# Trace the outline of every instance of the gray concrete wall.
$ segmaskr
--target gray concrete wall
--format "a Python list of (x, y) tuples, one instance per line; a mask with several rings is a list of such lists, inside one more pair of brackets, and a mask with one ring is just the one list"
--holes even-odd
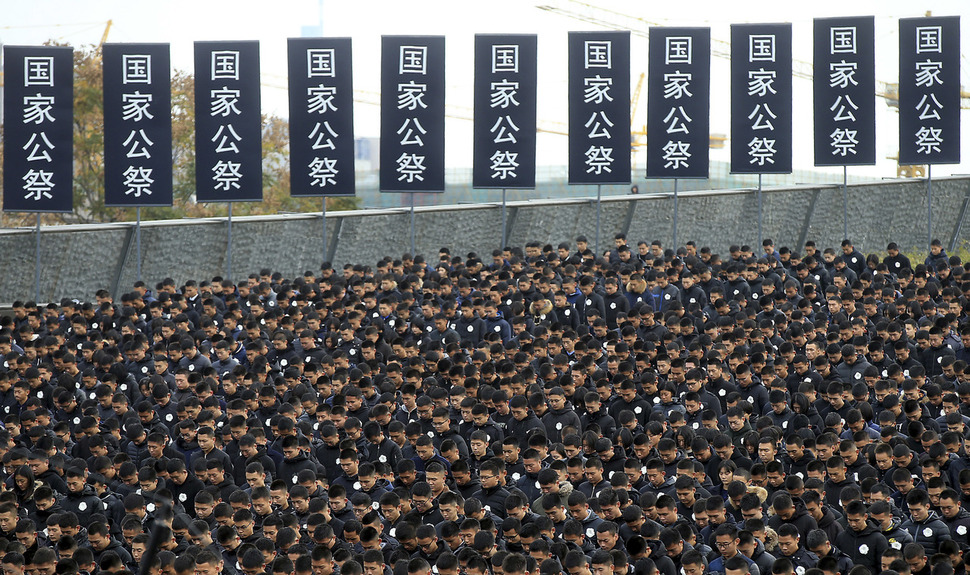
[[(117, 295), (130, 288), (138, 276), (134, 222), (116, 224), (44, 227), (41, 232), (41, 301), (56, 301), (65, 296), (91, 300), (96, 289), (106, 288)], [(862, 253), (884, 250), (888, 241), (896, 241), (904, 251), (926, 250), (927, 240), (926, 180), (889, 180), (848, 186), (849, 236)], [(241, 217), (233, 219), (233, 276), (241, 277), (265, 267), (289, 276), (318, 268), (324, 257), (320, 214)], [(227, 274), (227, 223), (224, 218), (143, 223), (141, 228), (142, 276), (150, 285), (170, 276), (178, 282)], [(823, 246), (837, 246), (843, 236), (842, 187), (803, 186), (763, 190), (763, 236), (773, 238), (778, 246), (798, 247), (808, 238)], [(689, 239), (723, 254), (731, 243), (757, 244), (757, 194), (750, 190), (684, 192), (678, 195), (677, 239), (681, 244)], [(327, 213), (328, 256), (338, 266), (347, 263), (372, 264), (385, 255), (399, 256), (410, 249), (409, 211), (404, 209)], [(500, 204), (422, 207), (415, 210), (417, 252), (435, 258), (439, 247), (447, 246), (460, 256), (474, 250), (484, 257), (501, 244), (502, 213)], [(507, 214), (509, 244), (520, 245), (532, 240), (551, 243), (570, 242), (581, 233), (593, 240), (596, 230), (596, 198), (509, 202)], [(601, 215), (601, 247), (610, 246), (613, 234), (623, 230), (631, 241), (660, 239), (666, 246), (673, 240), (674, 200), (671, 194), (603, 197)], [(34, 298), (36, 236), (33, 229), (0, 230), (0, 302)], [(970, 199), (970, 177), (958, 177), (933, 180), (933, 234), (948, 246), (970, 240), (970, 225), (960, 227)]]

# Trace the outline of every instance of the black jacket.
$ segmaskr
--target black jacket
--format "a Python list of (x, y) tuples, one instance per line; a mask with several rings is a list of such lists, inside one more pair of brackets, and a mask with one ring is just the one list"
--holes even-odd
[(807, 512), (804, 504), (800, 498), (792, 497), (795, 509), (794, 513), (788, 521), (783, 520), (779, 515), (774, 515), (768, 519), (768, 526), (777, 531), (782, 524), (788, 523), (794, 525), (798, 531), (802, 541), (807, 540), (809, 533), (813, 530), (818, 528), (816, 521)]
[(853, 563), (867, 567), (871, 573), (879, 573), (880, 557), (890, 548), (887, 539), (871, 521), (861, 533), (850, 529), (844, 530), (837, 538), (835, 544), (852, 559)]
[(907, 520), (902, 524), (902, 528), (908, 531), (913, 537), (915, 542), (921, 544), (924, 548), (928, 557), (938, 552), (940, 542), (951, 538), (949, 529), (936, 512), (930, 511), (926, 519), (918, 522), (911, 518)]

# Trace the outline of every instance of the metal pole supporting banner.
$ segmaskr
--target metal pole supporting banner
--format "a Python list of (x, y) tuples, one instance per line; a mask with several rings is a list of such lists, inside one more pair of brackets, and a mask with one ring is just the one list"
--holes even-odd
[(326, 221), (327, 197), (322, 197), (321, 214), (322, 238), (322, 257), (321, 262), (327, 261), (328, 247), (327, 242), (328, 244)]
[(932, 179), (931, 172), (932, 166), (930, 163), (927, 167), (927, 204), (928, 226), (928, 231), (927, 246), (929, 251), (932, 241)]
[(603, 186), (597, 184), (596, 187), (596, 243), (592, 245), (596, 246), (596, 257), (599, 257), (600, 253), (600, 209), (602, 205), (600, 201), (602, 197), (603, 190)]
[(502, 234), (499, 249), (504, 249), (507, 241), (507, 190), (503, 187), (502, 192), (501, 219), (502, 221)]
[(35, 264), (35, 302), (40, 305), (41, 290), (40, 285), (40, 280), (41, 274), (40, 270), (41, 264), (41, 248), (40, 237), (41, 215), (38, 211), (36, 215), (36, 241)]
[(762, 245), (763, 239), (762, 227), (763, 217), (762, 188), (762, 174), (758, 173), (758, 189), (757, 193), (758, 211), (758, 245)]
[(136, 206), (136, 231), (135, 229), (136, 237), (136, 279), (140, 282), (142, 279), (142, 262), (141, 239), (141, 218), (140, 214), (141, 208)]
[(412, 259), (416, 255), (415, 228), (415, 214), (414, 207), (415, 209), (414, 198), (414, 192), (409, 192), (410, 200), (410, 243)]
[(842, 187), (843, 195), (843, 218), (844, 228), (843, 239), (848, 239), (848, 226), (847, 193), (847, 166), (843, 166), (843, 183)]
[(232, 280), (232, 220), (233, 204), (229, 202), (228, 206), (227, 233), (228, 231), (227, 240), (227, 279)]
[(677, 244), (678, 212), (678, 180), (676, 177), (674, 180), (674, 208), (673, 231), (673, 248), (676, 253)]

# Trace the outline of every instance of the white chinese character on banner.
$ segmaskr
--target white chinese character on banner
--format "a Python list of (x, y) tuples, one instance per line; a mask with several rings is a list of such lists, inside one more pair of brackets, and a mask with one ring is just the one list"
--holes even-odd
[(858, 65), (856, 62), (847, 62), (843, 61), (830, 63), (830, 73), (829, 77), (830, 87), (835, 88), (847, 88), (850, 84), (854, 86), (858, 85), (855, 75)]
[(404, 145), (410, 145), (425, 146), (420, 136), (427, 134), (427, 130), (423, 127), (418, 118), (407, 118), (397, 132), (399, 135), (404, 134), (399, 144)]
[(916, 134), (917, 153), (922, 154), (940, 153), (943, 142), (942, 137), (942, 128), (920, 127)]
[(335, 150), (335, 145), (333, 138), (338, 138), (338, 134), (333, 130), (328, 121), (321, 122), (317, 122), (307, 138), (313, 142), (311, 148), (315, 150), (322, 149), (326, 149)]
[(518, 63), (519, 45), (492, 45), (492, 57), (491, 61), (492, 73), (518, 73)]
[(407, 83), (398, 84), (398, 100), (397, 109), (415, 110), (418, 108), (428, 108), (423, 99), (427, 89), (427, 84), (419, 84), (411, 81)]
[(152, 169), (143, 167), (130, 166), (122, 173), (125, 178), (123, 185), (127, 188), (124, 195), (132, 195), (138, 199), (142, 194), (151, 196), (152, 192), (150, 188), (154, 181), (152, 177)]
[(775, 146), (776, 142), (774, 139), (755, 137), (748, 144), (748, 153), (751, 158), (748, 163), (763, 166), (767, 163), (774, 164), (773, 156), (776, 154)]
[(211, 54), (211, 80), (226, 79), (235, 80), (239, 80), (240, 51), (213, 51)]
[(227, 117), (232, 114), (237, 115), (242, 115), (237, 106), (240, 95), (240, 90), (236, 89), (229, 89), (225, 87), (221, 89), (212, 89), (210, 92), (210, 116), (218, 116)]
[(943, 81), (940, 75), (942, 71), (943, 64), (942, 62), (926, 60), (928, 61), (916, 63), (916, 72), (915, 77), (917, 86), (933, 87), (935, 85), (942, 85)]
[(148, 148), (154, 145), (142, 128), (136, 131), (132, 130), (122, 145), (128, 149), (126, 153), (126, 158), (134, 158), (139, 157), (152, 158)]
[(756, 34), (749, 35), (749, 47), (748, 58), (749, 62), (764, 61), (771, 62), (775, 62), (775, 48), (776, 36), (773, 34), (762, 35)]
[(427, 71), (427, 46), (401, 46), (399, 54), (399, 74), (403, 74), (407, 73), (425, 75)]
[(30, 137), (22, 149), (26, 151), (29, 150), (28, 154), (27, 161), (38, 161), (53, 162), (49, 152), (54, 150), (55, 146), (50, 141), (44, 131), (37, 133), (31, 133)]
[(28, 124), (28, 123), (41, 124), (48, 121), (53, 123), (54, 119), (52, 113), (54, 101), (54, 96), (48, 95), (37, 94), (32, 96), (24, 96), (23, 101), (23, 123)]
[(30, 169), (23, 177), (25, 194), (23, 199), (30, 199), (35, 201), (39, 201), (43, 198), (52, 199), (51, 191), (54, 187), (53, 179), (54, 173), (47, 171)]
[(678, 64), (684, 64), (688, 65), (692, 64), (692, 44), (693, 38), (690, 36), (670, 36), (665, 39), (665, 65)]
[(690, 143), (681, 141), (669, 141), (662, 147), (663, 153), (662, 157), (665, 162), (664, 168), (678, 169), (689, 167), (689, 161), (692, 156), (690, 152)]
[(310, 185), (317, 187), (325, 187), (328, 185), (335, 185), (337, 182), (336, 178), (339, 172), (337, 168), (337, 160), (324, 157), (322, 158), (314, 158), (308, 165), (309, 169)]
[(241, 188), (240, 181), (242, 177), (241, 170), (242, 165), (238, 162), (219, 160), (212, 168), (213, 175), (212, 180), (215, 182), (214, 189), (228, 191), (233, 188), (237, 189)]
[(490, 158), (491, 163), (490, 168), (492, 172), (490, 178), (504, 180), (510, 177), (516, 177), (516, 170), (519, 165), (517, 161), (518, 154), (514, 152), (496, 150)]
[(601, 138), (611, 139), (611, 135), (607, 128), (615, 126), (613, 122), (609, 119), (604, 111), (593, 112), (585, 124), (585, 128), (590, 128), (588, 139)]
[(519, 82), (515, 81), (502, 80), (490, 83), (490, 108), (507, 108), (511, 106), (519, 106), (520, 104), (516, 99)]
[(776, 78), (776, 71), (772, 70), (766, 70), (762, 68), (760, 70), (748, 70), (748, 95), (763, 97), (769, 93), (773, 94), (777, 93), (774, 87), (774, 82)]
[(335, 77), (335, 68), (334, 64), (335, 50), (331, 48), (325, 49), (307, 49), (306, 53), (307, 59), (307, 78), (322, 77)]
[(148, 108), (153, 98), (152, 94), (143, 94), (136, 92), (122, 94), (122, 120), (129, 120), (139, 122), (146, 118), (149, 119), (155, 118)]
[(400, 175), (397, 181), (404, 181), (411, 183), (424, 180), (423, 174), (427, 168), (424, 166), (425, 156), (421, 155), (403, 153), (396, 161), (398, 167), (396, 170)]
[(338, 87), (321, 85), (307, 88), (307, 111), (310, 115), (314, 113), (323, 114), (329, 111), (337, 111), (337, 108), (333, 102)]
[(664, 74), (664, 98), (680, 99), (684, 97), (693, 97), (689, 89), (692, 78), (692, 73), (683, 73), (679, 71)]
[(692, 118), (688, 115), (682, 106), (672, 107), (662, 122), (667, 126), (665, 130), (667, 134), (675, 133), (680, 133), (689, 134), (690, 132), (688, 124), (692, 122)]
[(833, 149), (832, 155), (839, 155), (844, 157), (850, 153), (855, 155), (857, 152), (855, 148), (858, 144), (857, 134), (857, 130), (841, 128), (836, 128), (830, 135), (830, 144)]
[(918, 26), (916, 29), (916, 54), (929, 53), (942, 53), (942, 26)]
[(614, 161), (613, 154), (613, 148), (601, 146), (591, 146), (585, 153), (586, 158), (585, 163), (587, 167), (586, 173), (594, 173), (597, 175), (604, 173), (612, 173), (612, 165)]
[(589, 78), (584, 78), (584, 103), (590, 103), (601, 104), (605, 101), (614, 101), (610, 93), (613, 81), (610, 77), (605, 77), (597, 76)]
[(601, 68), (612, 69), (612, 41), (585, 41), (584, 45), (585, 61), (585, 69), (596, 68)]
[[(847, 95), (839, 95), (836, 100), (830, 108), (831, 111), (835, 112), (833, 119), (835, 121), (848, 121), (853, 122), (857, 120), (853, 113), (853, 110), (859, 110), (858, 106), (853, 102), (850, 96), (846, 94)], [(843, 104), (843, 97), (845, 101)]]
[(53, 86), (53, 57), (43, 56), (26, 56), (24, 59), (24, 87), (35, 86)]
[(151, 84), (151, 55), (145, 54), (138, 55), (134, 54), (124, 54), (122, 58), (123, 62), (123, 84)]
[(832, 27), (830, 30), (830, 54), (845, 53), (850, 53), (855, 54), (857, 51), (856, 40), (857, 30), (854, 26), (851, 27)]
[(235, 142), (240, 142), (241, 138), (234, 129), (232, 124), (219, 126), (217, 131), (211, 139), (212, 142), (218, 142), (216, 149), (216, 153), (222, 153), (226, 152), (239, 153), (239, 150)]
[(517, 143), (516, 133), (521, 130), (514, 122), (510, 116), (505, 115), (497, 118), (496, 121), (490, 129), (490, 133), (494, 134), (493, 143)]
[(748, 119), (753, 121), (751, 128), (753, 130), (762, 130), (760, 129), (775, 130), (770, 120), (777, 119), (777, 115), (771, 110), (767, 103), (758, 103), (752, 112), (748, 115)]
[(916, 106), (916, 109), (919, 110), (919, 120), (925, 120), (933, 119), (940, 120), (941, 118), (940, 111), (943, 107), (936, 97), (935, 93), (928, 94), (930, 95), (924, 94), (919, 102)]

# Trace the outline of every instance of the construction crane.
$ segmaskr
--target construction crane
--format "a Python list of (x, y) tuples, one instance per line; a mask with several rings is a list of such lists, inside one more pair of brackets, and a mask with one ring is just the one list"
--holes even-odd
[[(552, 3), (535, 5), (538, 9), (604, 28), (629, 30), (631, 34), (648, 39), (648, 27), (664, 25), (663, 24), (579, 0), (552, 0)], [(887, 106), (898, 109), (899, 104), (898, 83), (877, 81), (875, 95), (885, 100)], [(814, 80), (814, 67), (812, 63), (803, 60), (793, 59), (793, 77)], [(888, 157), (897, 161), (897, 177), (922, 177), (926, 172), (925, 166), (898, 164), (898, 155)], [(731, 54), (730, 43), (719, 39), (711, 38), (711, 56), (730, 60)], [(641, 130), (634, 130), (631, 136), (632, 149), (635, 157), (637, 147), (645, 146), (646, 127)], [(961, 88), (961, 109), (970, 109), (970, 92)], [(636, 107), (644, 75), (642, 72), (631, 105)], [(715, 140), (715, 135), (711, 135), (711, 148), (723, 147), (726, 136)], [(631, 116), (636, 113), (633, 109)]]
[[(664, 25), (662, 23), (627, 14), (579, 0), (554, 0), (551, 4), (537, 4), (535, 8), (555, 14), (609, 29), (618, 29), (629, 30), (633, 35), (644, 38), (649, 38), (648, 27)], [(876, 96), (885, 99), (888, 105), (894, 107), (898, 106), (898, 84), (876, 81)], [(810, 80), (814, 79), (814, 67), (812, 63), (804, 60), (793, 59), (793, 77)], [(712, 37), (711, 42), (712, 56), (730, 60), (731, 55), (730, 42)], [(970, 109), (970, 93), (961, 91), (962, 101), (960, 106), (964, 109)]]

